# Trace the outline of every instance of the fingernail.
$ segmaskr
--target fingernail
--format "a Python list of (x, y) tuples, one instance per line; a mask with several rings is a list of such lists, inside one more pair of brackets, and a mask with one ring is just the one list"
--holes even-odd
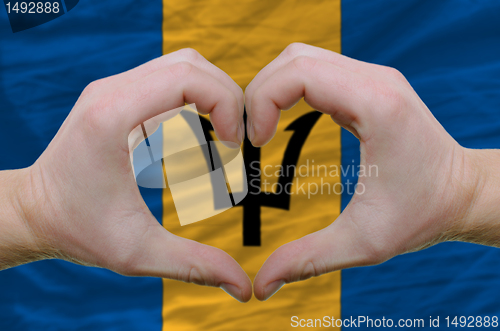
[(237, 138), (240, 146), (244, 139), (244, 124), (243, 119), (241, 119), (238, 125), (237, 132)]
[(264, 288), (264, 293), (265, 295), (264, 300), (266, 300), (268, 299), (281, 289), (285, 284), (286, 283), (282, 280), (277, 280), (267, 285), (265, 289)]
[(254, 125), (251, 119), (250, 118), (247, 122), (247, 135), (249, 140), (252, 141), (255, 135), (255, 130)]
[(232, 297), (240, 302), (242, 302), (242, 293), (240, 289), (236, 286), (228, 283), (224, 283), (220, 285), (220, 288), (223, 290)]

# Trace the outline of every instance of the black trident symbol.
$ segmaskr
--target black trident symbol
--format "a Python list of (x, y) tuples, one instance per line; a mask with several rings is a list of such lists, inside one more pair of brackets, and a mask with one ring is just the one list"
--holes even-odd
[[(251, 192), (240, 202), (235, 206), (243, 206), (243, 246), (261, 246), (261, 207), (271, 207), (285, 210), (289, 210), (290, 206), (290, 191), (282, 189), (279, 193), (260, 192), (257, 194)], [(295, 173), (296, 166), (303, 146), (313, 127), (322, 114), (316, 111), (311, 111), (298, 118), (289, 125), (284, 131), (294, 131), (287, 145), (282, 161), (282, 165), (281, 169), (291, 169), (291, 171), (282, 171), (278, 181), (278, 187), (286, 187), (291, 186)], [(252, 186), (261, 187), (261, 171), (257, 168), (251, 165), (256, 163), (260, 166), (261, 154), (260, 149), (253, 146), (248, 139), (246, 136), (243, 145), (243, 155), (247, 176), (247, 182), (252, 181)], [(205, 138), (209, 145), (213, 139), (210, 133), (213, 129), (211, 123), (206, 119), (200, 116)], [(206, 157), (207, 165), (213, 162), (220, 163), (217, 154), (213, 154), (213, 158)]]

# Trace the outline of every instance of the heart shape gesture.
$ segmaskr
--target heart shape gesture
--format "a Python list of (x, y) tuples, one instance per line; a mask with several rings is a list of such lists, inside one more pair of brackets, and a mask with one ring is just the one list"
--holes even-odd
[[(482, 172), (477, 170), (477, 162), (488, 156), (484, 152), (464, 149), (445, 131), (400, 72), (392, 68), (362, 62), (319, 48), (301, 44), (292, 44), (256, 76), (246, 89), (245, 98), (249, 118), (247, 132), (254, 145), (263, 145), (273, 137), (281, 109), (288, 109), (303, 97), (310, 106), (330, 116), (338, 124), (353, 133), (360, 141), (360, 159), (362, 168), (376, 167), (377, 176), (360, 176), (359, 181), (364, 187), (363, 194), (356, 193), (341, 215), (328, 227), (280, 247), (265, 262), (254, 280), (254, 291), (257, 299), (266, 300), (285, 284), (340, 269), (381, 263), (399, 254), (421, 249), (446, 240), (463, 240), (488, 243), (479, 228), (474, 228), (474, 222), (485, 215), (484, 210), (494, 210), (493, 203), (481, 201), (484, 179)], [(488, 184), (488, 190), (499, 190)], [(480, 205), (486, 209), (473, 208)]]
[[(237, 262), (222, 250), (173, 235), (159, 224), (145, 204), (135, 182), (129, 154), (128, 135), (136, 127), (150, 118), (188, 103), (195, 103), (200, 113), (209, 114), (219, 140), (241, 143), (244, 136), (243, 112), (245, 99), (248, 118), (246, 132), (253, 145), (260, 146), (270, 140), (275, 132), (281, 110), (290, 108), (303, 97), (311, 107), (331, 116), (334, 121), (354, 134), (361, 141), (361, 165), (377, 165), (378, 176), (359, 178), (366, 188), (364, 194), (356, 194), (346, 209), (330, 226), (281, 247), (268, 258), (254, 280), (254, 293), (259, 300), (266, 300), (284, 284), (344, 268), (380, 263), (398, 254), (420, 249), (445, 240), (464, 240), (495, 245), (495, 198), (499, 185), (483, 180), (489, 177), (499, 180), (492, 169), (478, 167), (486, 160), (500, 162), (499, 154), (493, 151), (474, 151), (463, 148), (445, 131), (399, 72), (391, 68), (360, 62), (333, 52), (302, 44), (292, 44), (254, 78), (245, 92), (227, 75), (193, 50), (185, 49), (166, 55), (126, 72), (91, 83), (84, 91), (52, 142), (36, 162), (30, 168), (0, 173), (1, 190), (0, 194), (2, 229), (0, 236), (0, 269), (46, 258), (60, 258), (80, 264), (107, 268), (124, 275), (161, 277), (220, 287), (243, 303), (252, 297), (252, 283)], [(493, 230), (485, 234), (488, 225)]]

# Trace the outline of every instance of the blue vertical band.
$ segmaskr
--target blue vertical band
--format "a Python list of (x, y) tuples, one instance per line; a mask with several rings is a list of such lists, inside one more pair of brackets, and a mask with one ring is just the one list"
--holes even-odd
[[(361, 3), (353, 0), (344, 0), (342, 4), (342, 50), (345, 55), (365, 61), (395, 67), (403, 73), (422, 99), (448, 132), (463, 146), (473, 148), (500, 148), (500, 38), (500, 2), (495, 0), (475, 1), (458, 0), (436, 1), (406, 0), (378, 0)], [(427, 329), (429, 317), (440, 315), (441, 329), (445, 326), (444, 320), (445, 316), (466, 315), (500, 315), (500, 250), (466, 243), (443, 243), (420, 252), (402, 255), (377, 266), (344, 270), (342, 276), (342, 317), (367, 315), (373, 318), (423, 318)], [(344, 131), (342, 137), (342, 164), (351, 164), (353, 159), (359, 162), (359, 144), (351, 134)], [(349, 203), (350, 196), (342, 196), (343, 208)], [(344, 182), (353, 179), (345, 177)]]
[[(151, 1), (113, 0), (108, 1), (86, 0), (73, 7), (79, 1), (71, 1), (73, 9), (57, 19), (25, 31), (12, 34), (7, 17), (4, 13), (0, 13), (0, 142), (0, 170), (30, 166), (40, 155), (54, 136), (85, 86), (94, 80), (128, 70), (162, 54), (162, 2), (158, 0)], [(32, 263), (0, 272), (0, 330), (161, 330), (162, 286), (161, 279), (125, 277), (103, 269), (84, 267), (57, 260)], [(162, 215), (161, 190), (142, 189), (141, 193), (155, 216), (160, 220)]]

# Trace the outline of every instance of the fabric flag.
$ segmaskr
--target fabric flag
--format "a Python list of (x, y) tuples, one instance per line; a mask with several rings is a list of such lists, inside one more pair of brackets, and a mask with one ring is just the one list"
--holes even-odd
[[(84, 87), (92, 81), (128, 70), (149, 60), (184, 47), (193, 48), (230, 75), (242, 88), (291, 42), (303, 42), (338, 52), (360, 60), (394, 67), (401, 71), (446, 130), (463, 146), (471, 148), (500, 148), (500, 3), (496, 0), (471, 1), (465, 0), (421, 1), (375, 0), (362, 2), (353, 0), (305, 1), (154, 0), (145, 2), (126, 0), (85, 0), (56, 19), (24, 31), (13, 33), (6, 12), (0, 14), (0, 140), (0, 171), (30, 166), (44, 150), (70, 111)], [(219, 289), (154, 278), (130, 278), (102, 269), (84, 267), (58, 260), (42, 261), (0, 271), (0, 330), (292, 330), (291, 318), (321, 319), (325, 316), (353, 318), (424, 320), (424, 329), (430, 329), (429, 320), (440, 317), (440, 328), (446, 329), (446, 316), (500, 316), (500, 253), (498, 249), (463, 243), (444, 243), (419, 252), (399, 256), (377, 266), (349, 269), (285, 286), (269, 301), (240, 304)], [(338, 194), (331, 189), (337, 185), (357, 182), (356, 174), (349, 171), (335, 175), (320, 166), (355, 167), (359, 162), (359, 144), (355, 137), (301, 101), (294, 108), (282, 113), (275, 138), (260, 150), (245, 141), (242, 150), (248, 180), (248, 195), (237, 206), (203, 221), (180, 226), (170, 189), (139, 189), (157, 220), (175, 234), (224, 249), (239, 262), (252, 279), (268, 255), (281, 245), (324, 227), (333, 222), (350, 200), (348, 191)], [(201, 118), (207, 136), (216, 141), (208, 117)], [(323, 194), (310, 194), (315, 187), (324, 190)], [(287, 183), (290, 193), (278, 191)], [(359, 329), (373, 329), (365, 324)]]
[[(328, 116), (324, 116), (301, 101), (290, 110), (282, 113), (276, 135), (270, 143), (262, 148), (254, 148), (248, 140), (244, 143), (243, 152), (249, 183), (248, 195), (240, 205), (209, 219), (186, 226), (180, 226), (168, 187), (163, 194), (163, 226), (175, 234), (223, 249), (236, 259), (252, 280), (268, 256), (279, 246), (325, 227), (340, 214), (340, 195), (334, 192), (333, 186), (341, 181), (339, 173), (328, 176), (313, 174), (319, 165), (340, 167), (340, 129)], [(168, 53), (184, 47), (194, 48), (210, 61), (230, 75), (243, 89), (263, 67), (281, 53), (288, 44), (298, 41), (340, 52), (340, 1), (317, 1), (313, 6), (303, 1), (285, 1), (273, 3), (265, 1), (235, 3), (229, 0), (202, 2), (195, 1), (164, 1), (163, 52)], [(164, 330), (255, 330), (259, 329), (280, 330), (291, 328), (290, 320), (293, 315), (340, 316), (340, 271), (325, 276), (286, 286), (270, 300), (262, 303), (254, 299), (245, 304), (238, 303), (217, 288), (208, 288), (167, 280), (163, 281), (164, 302), (163, 311)], [(286, 176), (293, 185), (286, 186)], [(324, 194), (319, 193), (323, 186)]]

